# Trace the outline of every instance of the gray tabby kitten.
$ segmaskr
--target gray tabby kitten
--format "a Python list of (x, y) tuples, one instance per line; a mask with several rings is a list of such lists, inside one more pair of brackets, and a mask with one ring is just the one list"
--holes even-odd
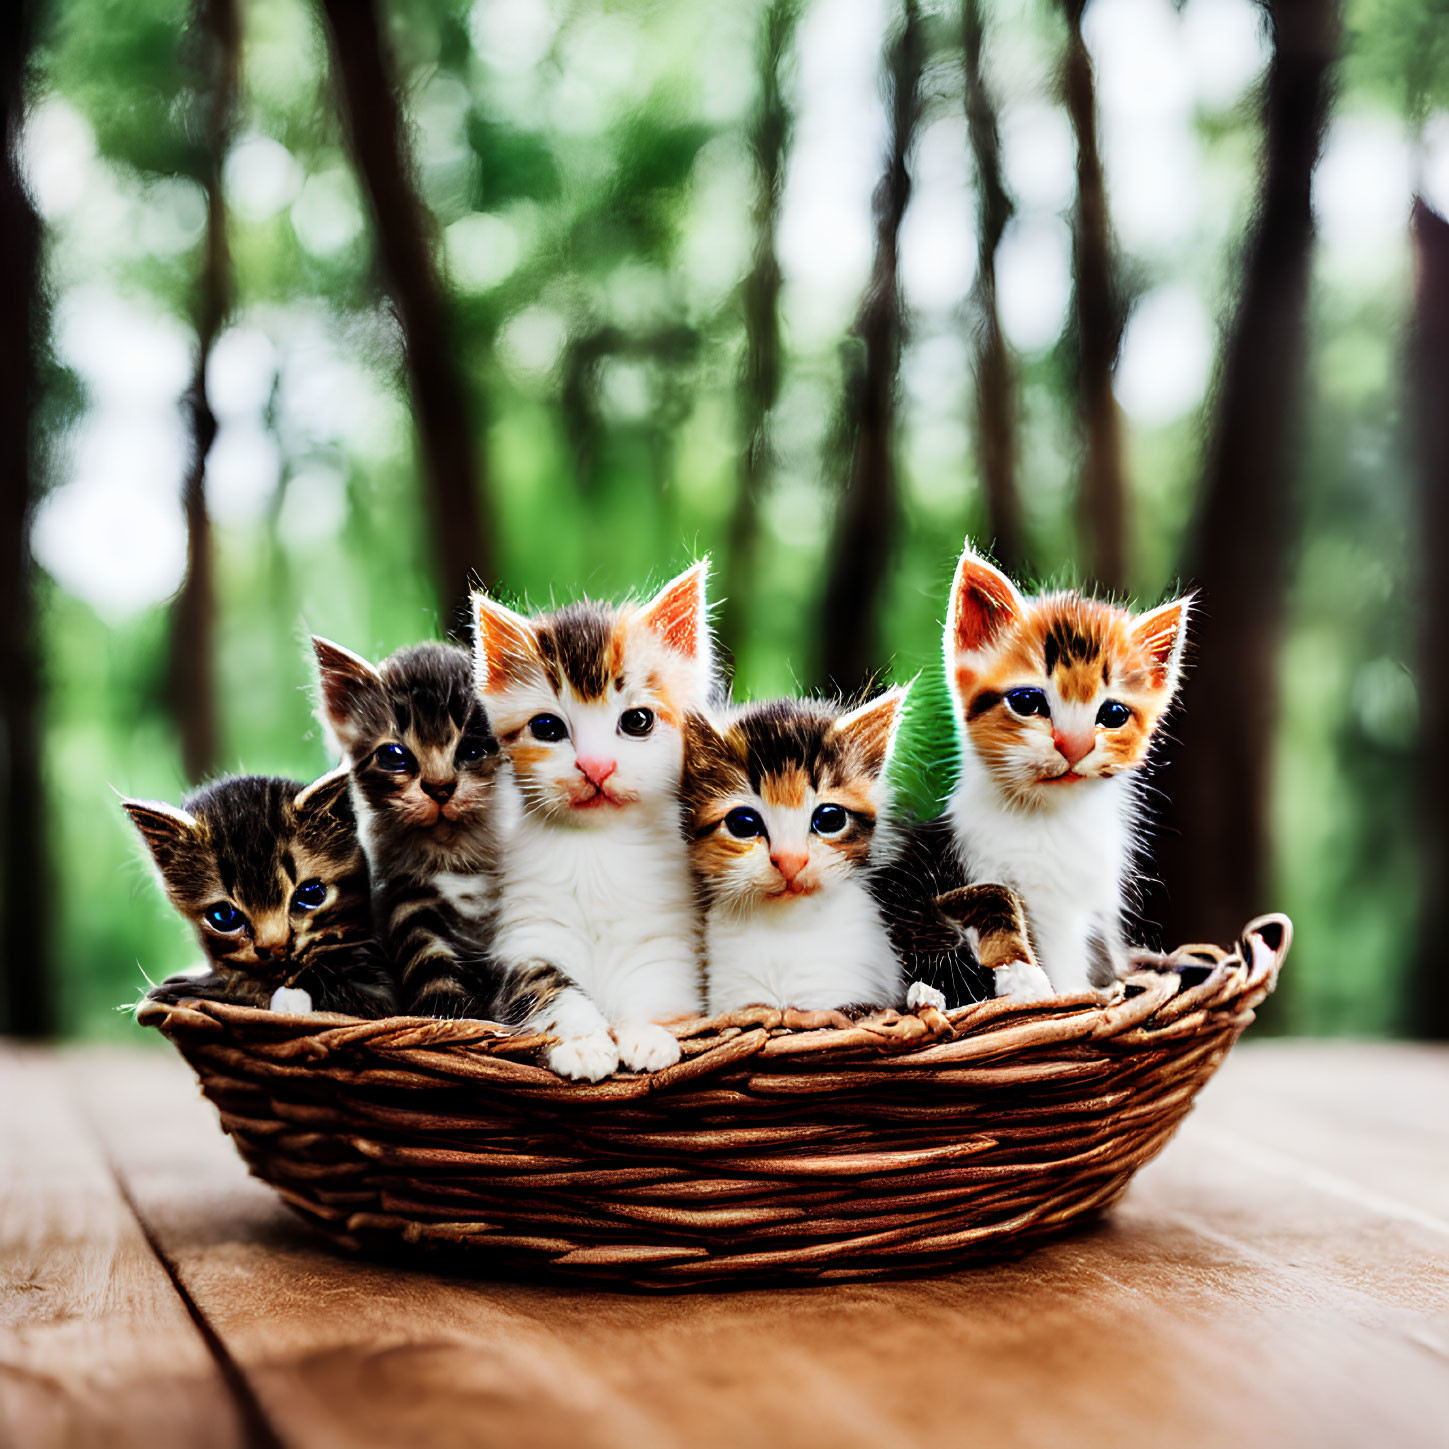
[(314, 638), (323, 716), (350, 769), (358, 832), (369, 862), (376, 932), (395, 972), (403, 1010), (422, 1015), (479, 1018), (517, 1023), (527, 1016), (533, 1004), (527, 977), (508, 981), (490, 956), (499, 867), (498, 783), (502, 757), (475, 689), (470, 654), (451, 645), (425, 644), (402, 649), (377, 666), (326, 639)]

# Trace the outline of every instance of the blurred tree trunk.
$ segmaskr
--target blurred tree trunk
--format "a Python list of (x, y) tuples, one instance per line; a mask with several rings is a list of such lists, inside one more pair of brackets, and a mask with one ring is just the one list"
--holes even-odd
[(898, 528), (897, 482), (894, 455), (896, 390), (904, 334), (898, 267), (899, 230), (912, 189), (908, 164), (919, 116), (925, 43), (917, 0), (904, 0), (901, 23), (891, 44), (889, 60), (890, 138), (885, 170), (873, 194), (876, 232), (872, 272), (852, 334), (860, 343), (847, 364), (842, 434), (852, 440), (848, 475), (838, 508), (829, 554), (823, 604), (821, 672), (831, 686), (850, 693), (869, 684), (882, 663), (880, 621), (886, 578)]
[(737, 498), (731, 523), (722, 581), (723, 605), (720, 627), (722, 642), (736, 656), (748, 628), (751, 593), (754, 587), (760, 509), (771, 465), (770, 419), (781, 388), (781, 336), (779, 314), (781, 273), (777, 252), (777, 234), (785, 161), (790, 141), (790, 117), (781, 89), (782, 69), (792, 43), (799, 12), (798, 0), (771, 0), (763, 19), (758, 45), (760, 88), (749, 139), (755, 162), (754, 256), (743, 294), (746, 344), (739, 389), (741, 447)]
[(1106, 192), (1098, 143), (1094, 73), (1080, 27), (1086, 0), (1061, 0), (1068, 27), (1068, 41), (1063, 73), (1064, 97), (1076, 140), (1076, 203), (1073, 215), (1073, 319), (1075, 379), (1085, 447), (1080, 488), (1080, 516), (1088, 547), (1087, 572), (1093, 581), (1110, 592), (1123, 593), (1127, 578), (1127, 514), (1120, 417), (1112, 386), (1112, 374), (1126, 317), (1117, 279)]
[(30, 424), (38, 390), (35, 360), (42, 324), (39, 296), (41, 228), (20, 175), (20, 138), (38, 6), (28, 0), (14, 0), (0, 9), (0, 80), (5, 152), (0, 180), (0, 477), (0, 691), (0, 869), (4, 869), (0, 929), (0, 1032), (35, 1038), (54, 1030), (52, 925), (40, 724), (42, 686), (36, 636), (38, 621), (28, 532), (39, 480)]
[(1415, 298), (1408, 367), (1412, 436), (1414, 441), (1421, 629), (1418, 678), (1420, 698), (1419, 822), (1424, 864), (1420, 935), (1412, 970), (1404, 1027), (1414, 1035), (1449, 1040), (1449, 842), (1449, 675), (1443, 659), (1443, 634), (1449, 622), (1449, 384), (1449, 222), (1416, 199), (1412, 222)]
[(416, 188), (376, 0), (321, 0), (328, 24), (337, 87), (354, 160), (369, 200), (386, 287), (396, 307), (404, 339), (415, 421), (422, 457), (434, 556), (447, 621), (466, 617), (467, 592), (474, 577), (490, 588), (497, 580), (483, 453), (474, 436), (482, 430), (475, 419), (434, 253), (431, 219)]
[(235, 0), (197, 0), (190, 43), (194, 48), (195, 104), (200, 133), (201, 179), (207, 200), (206, 229), (194, 313), (197, 342), (195, 368), (184, 402), (191, 428), (191, 455), (182, 495), (188, 542), (187, 573), (173, 606), (166, 696), (178, 728), (184, 771), (193, 783), (215, 773), (219, 758), (215, 657), (215, 605), (213, 543), (205, 493), (206, 465), (218, 429), (207, 391), (207, 369), (212, 351), (231, 306), (230, 263), (222, 169), (233, 131), (240, 60), (240, 18)]
[(1313, 231), (1310, 186), (1331, 99), (1331, 75), (1338, 45), (1339, 13), (1332, 0), (1277, 0), (1267, 6), (1274, 48), (1263, 103), (1263, 168), (1258, 209), (1242, 266), (1243, 284), (1224, 352), (1196, 518), (1188, 536), (1182, 573), (1200, 592), (1181, 712), (1175, 717), (1158, 858), (1163, 881), (1148, 904), (1169, 942), (1232, 939), (1250, 917), (1268, 908), (1270, 763), (1277, 717), (1280, 636), (1299, 523), (1297, 450), (1300, 432)]
[(978, 265), (970, 306), (974, 353), (978, 455), (992, 538), (992, 550), (998, 563), (1013, 576), (1023, 575), (1026, 563), (1020, 498), (1017, 480), (1016, 382), (1012, 361), (1001, 330), (996, 291), (996, 257), (1001, 238), (1014, 209), (1003, 182), (997, 104), (984, 75), (982, 60), (984, 29), (982, 0), (964, 0), (962, 11), (965, 109), (976, 177)]

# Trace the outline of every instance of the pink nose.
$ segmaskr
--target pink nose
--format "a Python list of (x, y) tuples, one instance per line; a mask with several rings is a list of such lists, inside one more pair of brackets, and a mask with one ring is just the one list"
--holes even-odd
[(1057, 750), (1066, 760), (1069, 767), (1074, 767), (1091, 752), (1095, 745), (1095, 737), (1090, 735), (1083, 737), (1065, 735), (1054, 731), (1053, 741)]
[(804, 868), (808, 859), (807, 853), (802, 851), (789, 852), (782, 851), (771, 853), (771, 863), (779, 872), (787, 883), (792, 883)]
[(579, 756), (576, 761), (577, 766), (587, 780), (601, 790), (606, 780), (615, 772), (617, 765), (615, 760), (593, 757)]

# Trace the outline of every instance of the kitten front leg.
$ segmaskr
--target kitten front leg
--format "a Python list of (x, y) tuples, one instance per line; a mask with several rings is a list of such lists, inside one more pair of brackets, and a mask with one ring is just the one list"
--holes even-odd
[(614, 1073), (620, 1064), (620, 1049), (610, 1031), (608, 1022), (587, 995), (575, 986), (567, 984), (528, 1023), (530, 1028), (551, 1033), (561, 1039), (545, 1053), (548, 1066), (561, 1076), (576, 1080), (598, 1081)]
[(959, 888), (936, 898), (937, 908), (961, 930), (970, 943), (982, 967), (992, 972), (996, 996), (1030, 1000), (1047, 998), (1056, 994), (1049, 978), (1036, 961), (1024, 905), (1019, 896), (1006, 885), (990, 883)]
[(639, 1072), (657, 1071), (674, 1064), (680, 1059), (681, 1050), (679, 1041), (667, 1027), (651, 1021), (634, 1020), (614, 1024), (613, 1034), (618, 1047), (619, 1059), (628, 1070)]

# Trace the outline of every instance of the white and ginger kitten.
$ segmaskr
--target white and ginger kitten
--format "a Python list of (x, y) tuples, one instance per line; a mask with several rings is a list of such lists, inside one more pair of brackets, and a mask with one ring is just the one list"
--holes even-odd
[(886, 771), (907, 690), (898, 687), (851, 711), (817, 701), (780, 700), (742, 707), (715, 724), (703, 718), (690, 719), (683, 797), (693, 865), (705, 904), (705, 944), (709, 1010), (716, 1014), (755, 1004), (815, 1010), (898, 1005), (902, 992), (901, 968), (871, 889), (872, 869), (888, 854), (891, 800)]
[(700, 917), (679, 816), (686, 717), (704, 708), (714, 685), (706, 603), (707, 561), (701, 561), (664, 587), (649, 603), (616, 606), (586, 601), (528, 619), (481, 595), (474, 596), (476, 679), (518, 787), (510, 827), (492, 952), (511, 970), (560, 972), (560, 986), (529, 1023), (560, 1038), (547, 1059), (565, 1077), (599, 1080), (617, 1069), (656, 1070), (679, 1060), (678, 1040), (663, 1024), (701, 1009)]
[(997, 995), (1071, 994), (1109, 983), (1126, 964), (1122, 925), (1124, 894), (1139, 850), (1138, 773), (1179, 684), (1190, 601), (1184, 596), (1141, 615), (1067, 591), (1026, 599), (1005, 575), (973, 551), (968, 541), (955, 573), (944, 639), (946, 672), (961, 734), (961, 772), (947, 811), (970, 879), (1008, 885), (1022, 899), (1039, 968), (1021, 964), (996, 973)]

